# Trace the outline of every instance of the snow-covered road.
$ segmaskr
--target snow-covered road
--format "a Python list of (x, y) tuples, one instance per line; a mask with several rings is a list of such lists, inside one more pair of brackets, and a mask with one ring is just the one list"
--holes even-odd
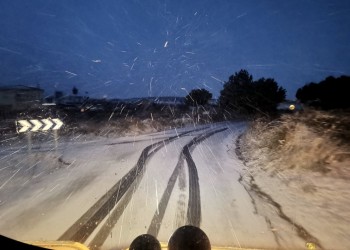
[[(245, 128), (245, 123), (220, 123), (211, 125), (192, 127), (139, 136), (119, 138), (98, 138), (92, 141), (60, 142), (57, 149), (53, 149), (50, 143), (32, 148), (31, 152), (27, 152), (24, 145), (2, 149), (0, 171), (0, 234), (20, 240), (70, 240), (79, 241), (87, 245), (92, 249), (117, 249), (126, 247), (140, 234), (148, 233), (157, 237), (160, 241), (167, 242), (172, 233), (180, 226), (190, 224), (202, 228), (207, 234), (212, 244), (218, 246), (273, 248), (281, 247), (266, 217), (257, 212), (255, 201), (242, 183), (241, 172), (244, 166), (235, 153), (235, 141)], [(295, 237), (296, 245), (303, 244), (301, 240)]]

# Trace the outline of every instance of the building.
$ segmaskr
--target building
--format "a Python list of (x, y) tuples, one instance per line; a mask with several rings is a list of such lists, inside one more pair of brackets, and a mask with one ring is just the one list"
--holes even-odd
[(56, 104), (58, 105), (67, 106), (77, 106), (77, 107), (82, 105), (86, 102), (88, 98), (84, 96), (68, 95), (66, 96), (64, 96), (56, 100)]
[(19, 111), (25, 110), (36, 107), (42, 103), (43, 98), (44, 90), (37, 87), (32, 87), (21, 85), (15, 85), (13, 86), (0, 87), (0, 111), (4, 112)]

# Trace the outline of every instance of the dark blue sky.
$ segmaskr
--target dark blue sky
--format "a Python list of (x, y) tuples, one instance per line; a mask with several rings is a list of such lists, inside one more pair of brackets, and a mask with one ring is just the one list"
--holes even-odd
[(217, 97), (223, 84), (231, 74), (243, 68), (248, 70), (256, 80), (261, 77), (271, 77), (288, 90), (288, 98), (294, 98), (296, 89), (311, 81), (317, 82), (330, 75), (350, 75), (350, 1), (318, 0), (259, 0), (254, 1), (222, 0), (106, 0), (102, 1), (84, 0), (0, 0), (0, 85), (19, 84), (33, 85), (40, 84), (50, 95), (55, 89), (70, 92), (75, 84), (81, 93), (89, 92), (91, 96), (99, 97), (120, 98), (147, 96), (184, 95), (193, 88), (206, 88)]

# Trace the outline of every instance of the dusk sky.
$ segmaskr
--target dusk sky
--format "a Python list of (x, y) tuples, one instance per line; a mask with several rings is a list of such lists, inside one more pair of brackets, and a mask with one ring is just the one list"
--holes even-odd
[(287, 97), (293, 99), (298, 88), (311, 81), (318, 82), (328, 76), (350, 75), (350, 1), (346, 0), (253, 0), (103, 0), (0, 0), (0, 86), (19, 84), (36, 86), (38, 84), (45, 89), (47, 95), (53, 94), (54, 90), (62, 90), (69, 94), (74, 85), (78, 88), (81, 95), (87, 93), (92, 97), (124, 98), (147, 96), (183, 96), (193, 88), (206, 88), (217, 98), (225, 80), (235, 72), (245, 68), (253, 75), (254, 79), (272, 77), (287, 90)]

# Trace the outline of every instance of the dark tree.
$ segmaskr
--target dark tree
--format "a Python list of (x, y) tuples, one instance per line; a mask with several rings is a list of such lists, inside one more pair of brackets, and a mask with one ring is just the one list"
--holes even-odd
[(185, 97), (185, 101), (187, 105), (193, 106), (204, 105), (208, 103), (208, 101), (212, 98), (212, 94), (208, 91), (205, 89), (194, 89)]
[(78, 93), (78, 89), (74, 86), (72, 90), (72, 94), (75, 95), (79, 94)]
[(350, 108), (350, 100), (349, 96), (350, 90), (350, 76), (342, 76), (337, 78), (330, 76), (324, 80), (318, 83), (310, 83), (305, 85), (297, 90), (296, 95), (297, 99), (303, 103), (312, 106), (323, 109), (343, 109)]
[(286, 90), (278, 85), (278, 84), (274, 79), (270, 78), (264, 79), (266, 78), (262, 78), (254, 82), (254, 90), (253, 95), (255, 95), (254, 101), (259, 110), (266, 111), (268, 111), (267, 112), (276, 110), (278, 103), (280, 103), (284, 101), (286, 97)]
[(274, 112), (278, 104), (279, 103), (284, 101), (286, 96), (286, 90), (278, 85), (274, 79), (270, 78), (267, 79), (263, 78), (253, 82), (253, 76), (249, 74), (247, 70), (240, 70), (240, 71), (229, 77), (229, 81), (225, 83), (219, 99), (219, 103), (221, 107), (229, 111), (235, 111), (241, 113)]
[(318, 88), (316, 83), (311, 83), (307, 84), (297, 90), (296, 95), (297, 99), (304, 103), (306, 103), (310, 101), (312, 102), (317, 100), (319, 97), (319, 88)]
[(250, 94), (253, 82), (253, 77), (249, 74), (247, 70), (240, 70), (240, 71), (235, 73), (235, 74), (230, 76), (228, 81), (224, 85), (224, 89), (220, 91), (219, 104), (221, 107), (231, 111), (232, 110), (243, 112), (248, 107), (244, 104), (250, 101)]

